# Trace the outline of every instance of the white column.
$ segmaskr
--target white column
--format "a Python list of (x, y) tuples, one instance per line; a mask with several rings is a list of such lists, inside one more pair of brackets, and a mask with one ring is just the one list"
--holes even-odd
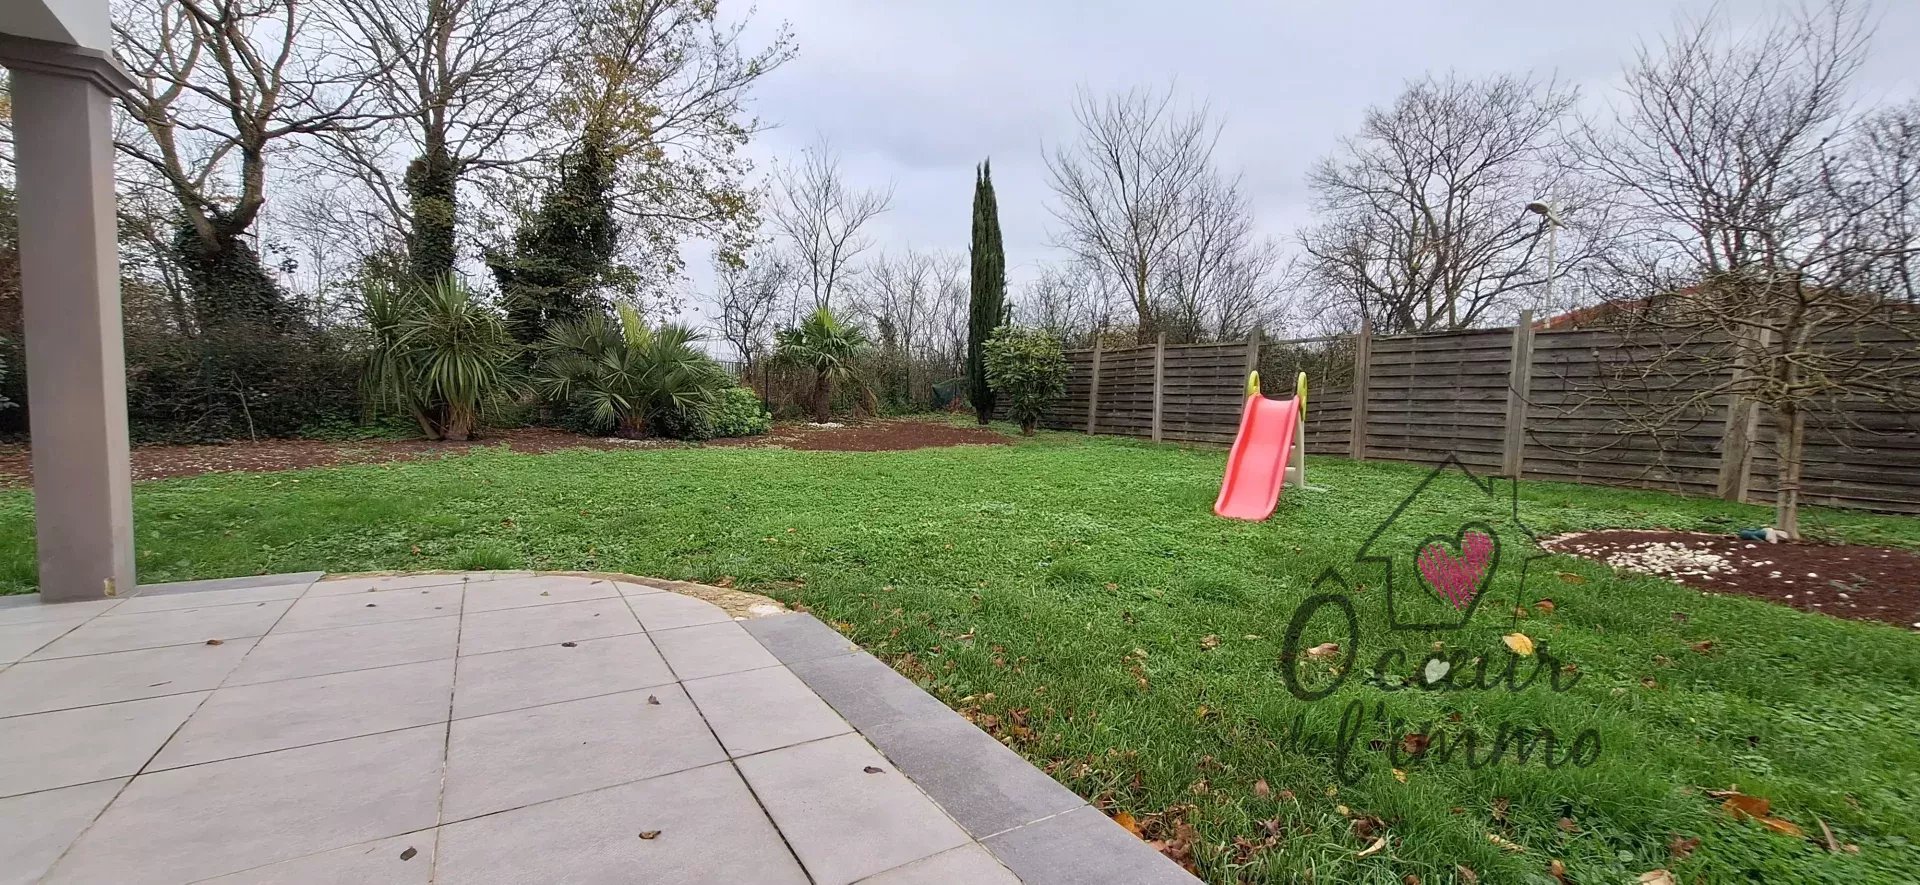
[(97, 71), (14, 64), (12, 87), (21, 269), (40, 589), (45, 602), (73, 601), (129, 593), (135, 586), (124, 358), (117, 247), (109, 84)]

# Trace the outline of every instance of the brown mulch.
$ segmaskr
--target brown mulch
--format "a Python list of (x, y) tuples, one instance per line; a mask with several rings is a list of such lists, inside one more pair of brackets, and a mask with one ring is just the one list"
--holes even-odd
[(1920, 630), (1920, 555), (1908, 550), (1802, 542), (1764, 543), (1729, 536), (1663, 531), (1609, 530), (1572, 534), (1542, 542), (1547, 549), (1599, 560), (1628, 570), (1656, 574), (1697, 590), (1749, 596), (1807, 611), (1851, 619), (1879, 621)]
[(718, 446), (775, 446), (806, 451), (890, 451), (961, 445), (1006, 445), (1011, 439), (997, 431), (984, 428), (960, 426), (933, 421), (902, 419), (850, 425), (836, 428), (817, 427), (802, 423), (777, 425), (772, 432), (764, 436), (714, 440), (706, 444)]
[[(516, 453), (537, 454), (573, 449), (614, 450), (679, 446), (671, 440), (633, 440), (584, 436), (550, 428), (522, 428), (488, 432), (484, 437), (467, 442), (442, 442), (422, 440), (374, 440), (343, 442), (308, 440), (271, 440), (212, 445), (163, 445), (135, 447), (130, 453), (134, 481), (182, 477), (218, 472), (265, 472), (346, 464), (390, 462), (464, 453), (475, 448), (506, 446)], [(775, 447), (822, 451), (886, 451), (966, 444), (1005, 444), (1010, 440), (996, 431), (913, 420), (893, 420), (835, 428), (814, 428), (804, 424), (781, 424), (764, 436), (710, 441), (708, 445)], [(30, 447), (24, 443), (0, 443), (0, 489), (30, 487)]]

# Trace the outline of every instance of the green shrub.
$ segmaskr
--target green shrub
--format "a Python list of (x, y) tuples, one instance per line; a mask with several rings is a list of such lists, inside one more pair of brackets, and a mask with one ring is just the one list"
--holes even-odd
[(1064, 395), (1068, 366), (1058, 339), (1044, 330), (1003, 326), (994, 331), (985, 346), (986, 371), (991, 388), (1004, 401), (1008, 415), (1020, 425), (1023, 434), (1031, 435), (1040, 417), (1051, 404)]
[(427, 286), (369, 285), (364, 294), (371, 341), (363, 382), (370, 406), (388, 406), (413, 418), (428, 439), (469, 440), (485, 412), (496, 408), (516, 387), (509, 368), (521, 350), (508, 334), (502, 316), (451, 275)]
[(716, 411), (712, 422), (713, 436), (718, 438), (760, 435), (770, 431), (772, 424), (771, 415), (763, 408), (760, 398), (750, 389), (735, 386), (726, 390)]
[(541, 394), (561, 409), (563, 424), (584, 423), (595, 432), (635, 437), (651, 434), (682, 439), (704, 439), (713, 436), (713, 414), (732, 381), (724, 369), (694, 346), (699, 336), (684, 326), (648, 327), (632, 309), (622, 305), (618, 321), (600, 313), (554, 325), (542, 343), (535, 374)]

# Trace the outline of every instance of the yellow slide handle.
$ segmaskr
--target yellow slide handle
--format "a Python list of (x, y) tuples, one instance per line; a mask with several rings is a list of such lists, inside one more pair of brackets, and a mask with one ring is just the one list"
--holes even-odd
[(1296, 397), (1298, 401), (1298, 411), (1303, 420), (1306, 413), (1308, 393), (1308, 381), (1306, 372), (1300, 372), (1297, 377), (1296, 388)]

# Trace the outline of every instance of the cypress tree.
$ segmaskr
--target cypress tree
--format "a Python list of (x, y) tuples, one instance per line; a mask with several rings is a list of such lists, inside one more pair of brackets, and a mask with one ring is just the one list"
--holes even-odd
[(492, 252), (486, 260), (504, 295), (510, 333), (523, 344), (537, 343), (554, 323), (604, 311), (605, 307), (592, 293), (615, 274), (620, 230), (613, 214), (614, 160), (598, 133), (588, 132), (579, 145), (560, 158), (556, 179), (548, 186), (537, 209), (518, 226), (511, 251)]
[(1005, 258), (997, 212), (997, 204), (990, 176), (990, 162), (984, 162), (976, 171), (976, 185), (973, 203), (972, 234), (970, 247), (971, 277), (969, 327), (966, 365), (970, 398), (980, 424), (988, 424), (994, 411), (994, 396), (988, 381), (984, 358), (984, 346), (993, 331), (1007, 321)]

